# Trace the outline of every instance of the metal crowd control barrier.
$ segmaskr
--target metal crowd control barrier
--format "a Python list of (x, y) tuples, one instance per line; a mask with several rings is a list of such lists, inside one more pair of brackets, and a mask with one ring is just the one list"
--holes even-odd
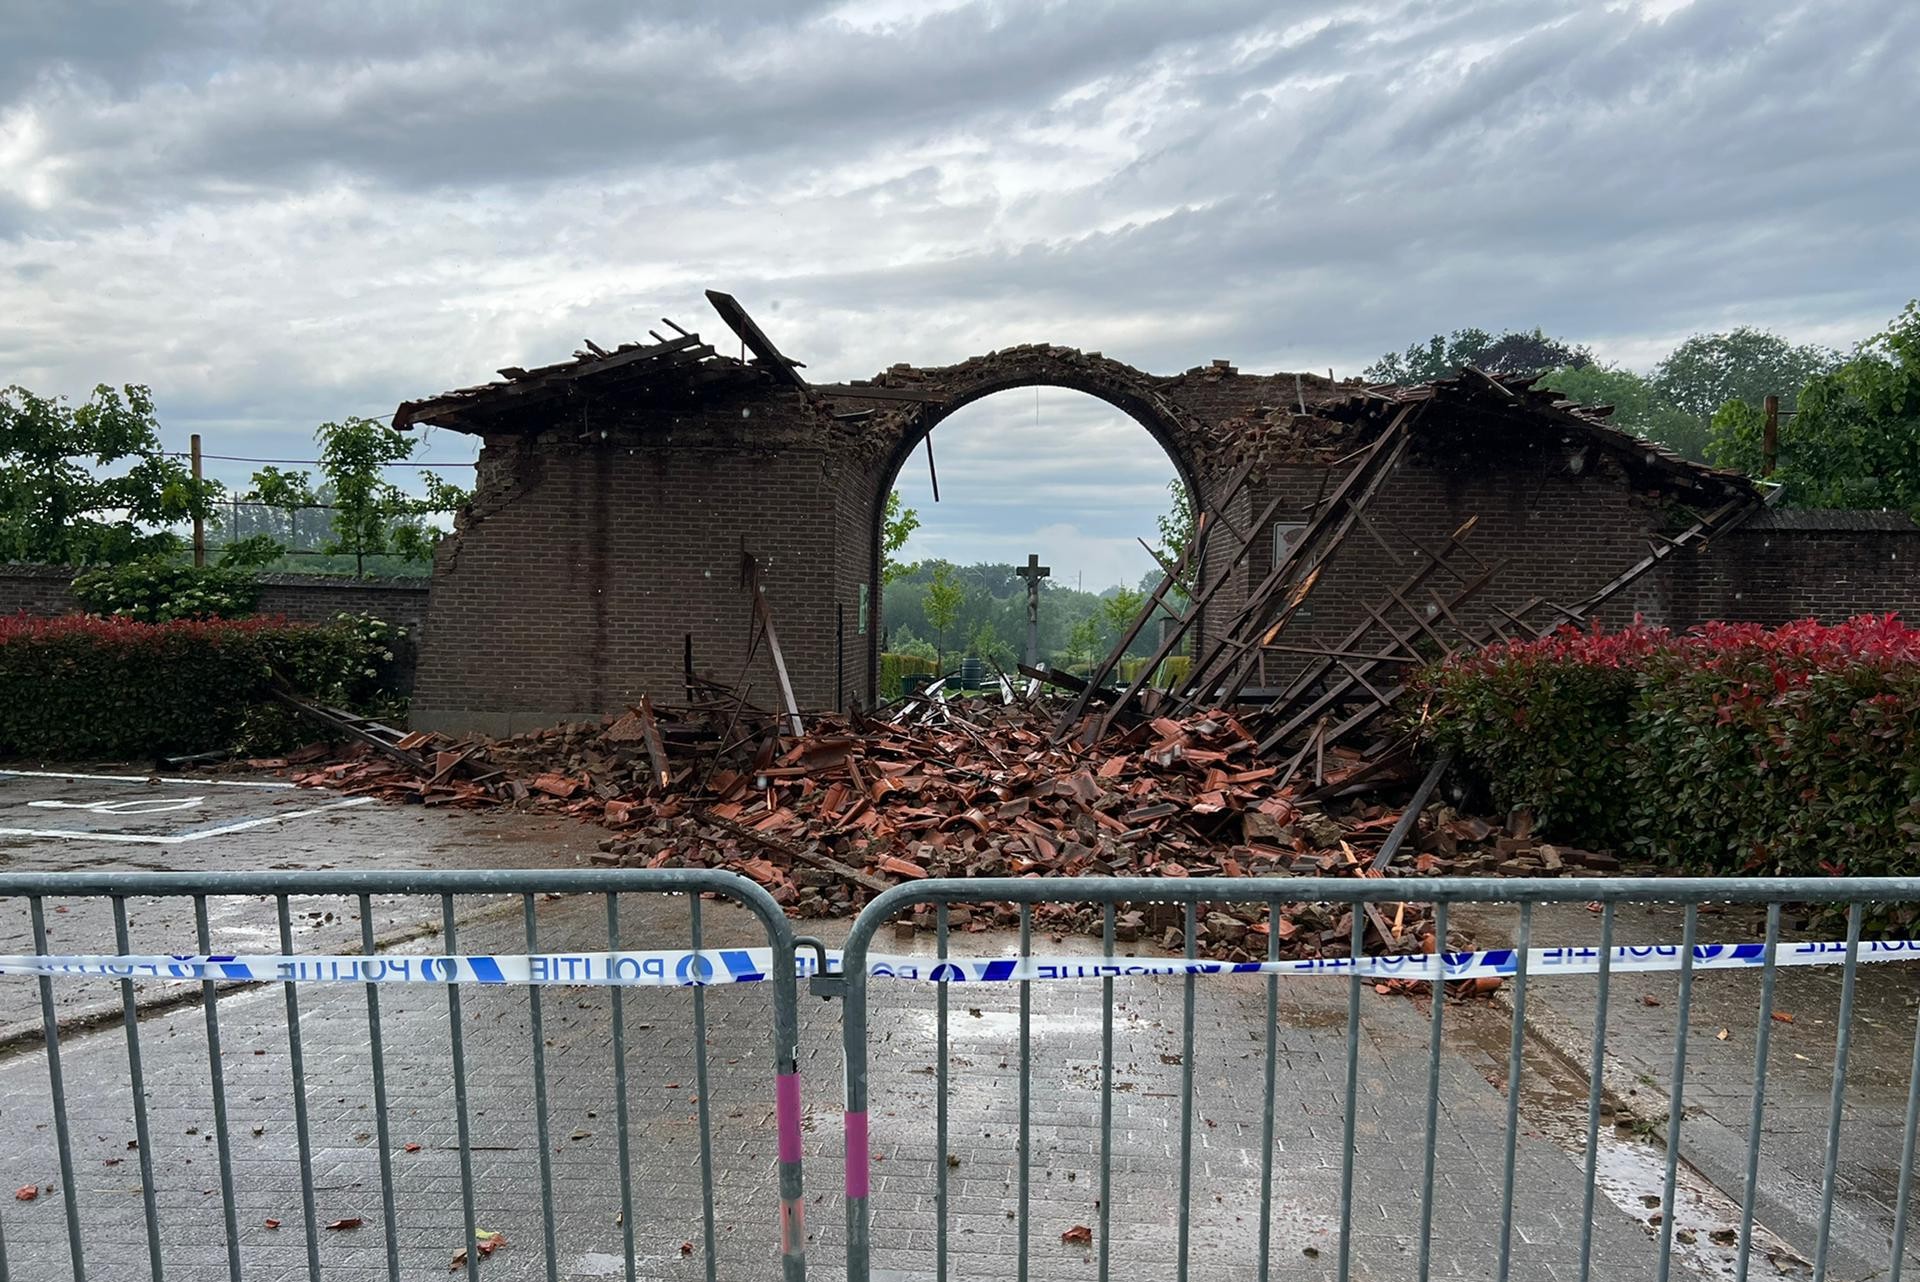
[[(777, 1117), (778, 1206), (767, 1213), (780, 1224), (779, 1272), (790, 1282), (804, 1278), (794, 935), (782, 910), (759, 885), (731, 873), (704, 870), (596, 871), (189, 873), (108, 873), (0, 875), (0, 900), (26, 900), (34, 955), (49, 955), (48, 900), (59, 900), (58, 912), (91, 898), (109, 901), (116, 954), (130, 956), (129, 900), (190, 900), (201, 970), (200, 1003), (203, 1009), (226, 1273), (233, 1282), (264, 1270), (255, 1256), (243, 1261), (243, 1243), (258, 1232), (237, 1222), (234, 1140), (221, 1038), (222, 980), (273, 979), (214, 956), (207, 901), (227, 896), (266, 896), (275, 902), (280, 956), (298, 957), (289, 899), (342, 898), (359, 909), (361, 954), (375, 954), (374, 897), (429, 896), (440, 900), (440, 942), (447, 956), (460, 953), (456, 896), (518, 896), (526, 958), (541, 956), (535, 900), (549, 894), (601, 896), (608, 953), (621, 953), (620, 901), (623, 896), (685, 896), (689, 912), (688, 947), (702, 965), (702, 895), (731, 900), (759, 918), (770, 954), (772, 1089)], [(445, 983), (450, 1041), (445, 1050), (408, 1046), (402, 1052), (408, 1075), (450, 1073), (459, 1150), (460, 1221), (437, 1240), (467, 1244), (452, 1266), (474, 1280), (489, 1268), (476, 1209), (476, 1162), (461, 981)], [(55, 974), (38, 977), (46, 1069), (72, 1277), (81, 1282), (88, 1276), (88, 1248), (55, 996)], [(365, 1028), (377, 1138), (384, 1277), (400, 1282), (402, 1229), (416, 1230), (422, 1208), (411, 1204), (403, 1226), (396, 1197), (388, 1061), (393, 1052), (382, 1038), (382, 983), (367, 982)], [(157, 1206), (154, 1135), (134, 976), (119, 978), (127, 1073), (140, 1178), (147, 1266), (154, 1282), (168, 1275), (162, 1246), (173, 1230)], [(323, 1278), (321, 1240), (328, 1228), (357, 1228), (361, 1220), (323, 1226), (316, 1205), (316, 1129), (303, 1049), (300, 982), (283, 983), (292, 1115), (297, 1140), (307, 1278)], [(769, 1275), (773, 1245), (764, 1234), (743, 1235), (742, 1252), (758, 1252), (750, 1269), (718, 1266), (704, 986), (695, 985), (690, 997), (706, 1278)], [(524, 989), (530, 1028), (530, 1080), (537, 1132), (544, 1277), (558, 1279), (554, 1168), (541, 986)], [(629, 1136), (628, 1047), (623, 989), (608, 985), (616, 1115), (624, 1277), (636, 1278), (636, 1230), (650, 1208), (636, 1207)], [(0, 1281), (41, 1282), (56, 1275), (44, 1261), (7, 1260), (7, 1222), (0, 1218)], [(387, 953), (388, 964), (414, 965), (421, 980), (459, 979), (459, 964)], [(203, 1240), (194, 1245), (198, 1277), (218, 1247)], [(344, 1269), (355, 1277), (379, 1272), (369, 1260)], [(38, 1188), (21, 1188), (20, 1200), (38, 1199)], [(26, 1104), (16, 1096), (6, 1102), (16, 1112)], [(271, 1274), (286, 1276), (284, 1256)]]
[[(1734, 963), (1761, 971), (1753, 1093), (1734, 1278), (1745, 1281), (1751, 1260), (1776, 965), (1803, 960), (1780, 956), (1782, 903), (1847, 904), (1842, 981), (1813, 1277), (1826, 1279), (1864, 910), (1870, 904), (1920, 901), (1920, 878), (1800, 879), (1570, 879), (1566, 880), (1180, 879), (932, 879), (904, 884), (879, 896), (860, 914), (844, 946), (842, 972), (814, 979), (814, 991), (844, 1000), (847, 1277), (854, 1282), (871, 1277), (871, 1148), (891, 1149), (906, 1137), (878, 1136), (869, 1120), (869, 999), (873, 936), (888, 921), (917, 905), (935, 905), (938, 959), (950, 958), (949, 905), (1018, 904), (1021, 957), (1031, 954), (1033, 907), (1042, 904), (1104, 905), (1104, 953), (1113, 956), (1118, 905), (1183, 905), (1185, 957), (1194, 958), (1200, 905), (1234, 903), (1264, 904), (1274, 922), (1281, 904), (1311, 902), (1354, 905), (1350, 956), (1360, 956), (1366, 918), (1359, 905), (1412, 902), (1435, 904), (1437, 937), (1446, 939), (1448, 906), (1469, 903), (1519, 905), (1515, 945), (1477, 963), (1511, 980), (1506, 1082), (1521, 1082), (1529, 964), (1545, 973), (1548, 959), (1530, 958), (1533, 907), (1541, 903), (1591, 903), (1600, 906), (1600, 946), (1580, 962), (1597, 987), (1586, 1115), (1579, 1278), (1594, 1278), (1593, 1240), (1610, 977), (1617, 963), (1613, 930), (1620, 905), (1684, 904), (1684, 938), (1666, 968), (1679, 970), (1671, 1088), (1666, 1125), (1656, 1276), (1666, 1282), (1673, 1257), (1676, 1189), (1694, 971)], [(1362, 984), (1398, 974), (1438, 986), (1467, 970), (1423, 959), (1380, 974), (1348, 965), (1336, 1277), (1355, 1277), (1354, 1174)], [(1017, 1238), (1013, 1275), (1026, 1282), (1032, 1260), (1032, 978), (1018, 978), (1018, 1063), (1008, 1090), (1018, 1092), (1015, 1205), (1004, 1230)], [(1183, 1282), (1190, 1270), (1195, 1121), (1194, 1060), (1219, 1048), (1196, 1043), (1196, 974), (1185, 972), (1180, 1069), (1176, 1268)], [(1273, 1254), (1276, 1085), (1280, 931), (1269, 929), (1257, 1277), (1276, 1276)], [(934, 1277), (944, 1282), (950, 1270), (950, 1059), (948, 984), (934, 992), (936, 1029), (933, 1189)], [(1102, 979), (1097, 1225), (1091, 1229), (1100, 1282), (1113, 1275), (1114, 978)], [(1434, 1197), (1445, 1000), (1431, 1002), (1416, 1276), (1425, 1282), (1434, 1270)], [(1701, 904), (1766, 904), (1765, 942), (1725, 952), (1697, 945)], [(1888, 1278), (1901, 1279), (1920, 1109), (1920, 1030), (1916, 1030)], [(1520, 1089), (1506, 1089), (1496, 1277), (1512, 1277)], [(1405, 1264), (1368, 1261), (1366, 1277), (1400, 1272)], [(949, 978), (1013, 978), (1021, 972), (1005, 964), (997, 976), (953, 974)], [(1122, 1267), (1135, 1274), (1162, 1261), (1130, 1259)]]

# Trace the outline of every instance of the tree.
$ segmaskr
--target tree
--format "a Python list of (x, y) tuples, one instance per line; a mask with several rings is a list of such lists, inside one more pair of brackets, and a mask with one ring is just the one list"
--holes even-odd
[[(1194, 539), (1197, 527), (1197, 513), (1191, 492), (1180, 478), (1176, 477), (1168, 482), (1171, 504), (1169, 510), (1156, 518), (1161, 538), (1161, 547), (1157, 550), (1160, 559), (1170, 565), (1175, 564)], [(1197, 566), (1189, 565), (1183, 571), (1177, 584), (1180, 591), (1190, 596), (1197, 574)]]
[(413, 561), (429, 560), (442, 532), (426, 520), (431, 514), (456, 511), (470, 493), (426, 471), (419, 474), (427, 492), (424, 498), (410, 497), (385, 478), (384, 466), (410, 459), (418, 440), (367, 418), (356, 416), (322, 425), (315, 434), (321, 446), (320, 468), (333, 495), (333, 533), (325, 551), (354, 555), (357, 574), (363, 575), (365, 556), (388, 553)]
[[(1775, 472), (1768, 478), (1785, 486), (1783, 502), (1796, 507), (1898, 508), (1920, 516), (1920, 301), (1910, 302), (1888, 329), (1860, 344), (1852, 356), (1831, 370), (1811, 377), (1798, 392), (1796, 413), (1782, 419)], [(1713, 419), (1712, 457), (1716, 463), (1757, 474), (1764, 469), (1764, 413), (1751, 401), (1732, 400)]]
[(1538, 374), (1561, 367), (1580, 368), (1592, 361), (1589, 349), (1547, 336), (1537, 327), (1531, 331), (1510, 331), (1497, 336), (1475, 327), (1456, 330), (1450, 336), (1435, 334), (1424, 343), (1411, 344), (1403, 353), (1387, 353), (1362, 373), (1369, 381), (1413, 384), (1452, 376), (1469, 364), (1493, 374)]
[(921, 524), (915, 509), (903, 508), (899, 491), (893, 490), (889, 494), (885, 504), (881, 526), (882, 584), (890, 584), (903, 574), (911, 572), (915, 564), (902, 561), (896, 557), (911, 535)]
[(1100, 620), (1097, 615), (1090, 614), (1077, 622), (1070, 631), (1065, 649), (1071, 663), (1084, 668), (1091, 665), (1095, 651), (1100, 645), (1101, 631)]
[(1652, 382), (1669, 401), (1705, 425), (1724, 404), (1740, 399), (1758, 407), (1769, 393), (1781, 396), (1783, 409), (1793, 410), (1796, 392), (1810, 380), (1833, 369), (1841, 360), (1837, 351), (1817, 345), (1795, 345), (1770, 332), (1744, 326), (1726, 332), (1695, 335), (1687, 339), (1654, 368)]
[(1131, 625), (1145, 601), (1145, 594), (1120, 585), (1102, 600), (1101, 614), (1103, 630), (1109, 644), (1115, 643)]
[(179, 551), (183, 540), (163, 527), (210, 515), (221, 487), (210, 481), (195, 482), (184, 462), (163, 456), (151, 395), (147, 387), (129, 384), (117, 390), (103, 384), (78, 408), (61, 398), (39, 396), (19, 385), (0, 390), (0, 556), (8, 560), (61, 564), (117, 564)]
[(937, 642), (936, 659), (944, 671), (944, 648), (949, 630), (958, 616), (965, 597), (964, 587), (954, 579), (951, 565), (942, 561), (934, 569), (933, 576), (926, 589), (923, 611), (928, 622), (936, 631)]
[(1593, 362), (1581, 367), (1566, 367), (1548, 372), (1538, 384), (1580, 404), (1589, 406), (1610, 405), (1615, 409), (1609, 421), (1698, 461), (1704, 461), (1709, 432), (1698, 419), (1672, 402), (1663, 391), (1650, 380), (1628, 369)]

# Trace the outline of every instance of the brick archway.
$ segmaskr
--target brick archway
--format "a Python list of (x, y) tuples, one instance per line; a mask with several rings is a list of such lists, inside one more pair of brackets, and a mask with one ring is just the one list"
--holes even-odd
[(895, 366), (869, 383), (846, 388), (842, 398), (851, 403), (883, 395), (893, 402), (863, 423), (860, 454), (867, 460), (861, 497), (869, 515), (864, 533), (867, 582), (872, 584), (872, 625), (866, 639), (865, 682), (868, 698), (877, 693), (881, 630), (877, 622), (883, 609), (881, 527), (886, 499), (906, 463), (940, 423), (973, 403), (1002, 392), (1029, 387), (1052, 387), (1079, 392), (1108, 404), (1139, 424), (1165, 453), (1200, 510), (1213, 505), (1224, 470), (1207, 425), (1161, 392), (1165, 377), (1152, 375), (1098, 353), (1051, 345), (1031, 345), (999, 350), (943, 367)]

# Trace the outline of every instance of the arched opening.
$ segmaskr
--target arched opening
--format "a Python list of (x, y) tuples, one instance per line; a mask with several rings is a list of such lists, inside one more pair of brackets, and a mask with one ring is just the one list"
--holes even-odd
[[(1181, 498), (1190, 515), (1202, 494), (1186, 455), (1181, 423), (1142, 394), (1080, 379), (1006, 376), (969, 381), (944, 400), (924, 404), (901, 416), (897, 440), (877, 479), (871, 581), (882, 586), (869, 640), (869, 688), (880, 701), (895, 696), (903, 672), (926, 666), (955, 670), (970, 656), (1011, 673), (1033, 645), (1042, 664), (1082, 669), (1105, 655), (1162, 576), (1154, 553), (1177, 541)], [(896, 554), (887, 555), (888, 496), (898, 493), (899, 513), (912, 512), (919, 521)], [(1036, 625), (1029, 636), (1027, 571), (1042, 569)], [(1143, 664), (1160, 633), (1149, 627), (1127, 652)], [(889, 560), (911, 567), (887, 583)]]

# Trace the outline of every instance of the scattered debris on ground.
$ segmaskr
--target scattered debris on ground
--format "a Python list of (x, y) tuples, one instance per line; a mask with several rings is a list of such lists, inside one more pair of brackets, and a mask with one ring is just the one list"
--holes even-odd
[[(725, 867), (759, 882), (796, 917), (846, 915), (892, 884), (925, 877), (1116, 876), (1202, 877), (1552, 875), (1615, 870), (1611, 856), (1536, 843), (1524, 814), (1499, 825), (1437, 805), (1402, 825), (1408, 772), (1342, 747), (1329, 751), (1316, 789), (1260, 756), (1253, 731), (1225, 711), (1145, 719), (1086, 743), (1084, 735), (1056, 736), (1059, 704), (1031, 687), (1024, 698), (955, 698), (907, 712), (904, 718), (814, 716), (798, 737), (784, 732), (788, 720), (710, 687), (703, 701), (668, 709), (645, 700), (617, 717), (566, 724), (502, 740), (412, 732), (379, 746), (360, 735), (338, 756), (316, 747), (276, 761), (300, 784), (430, 806), (507, 806), (563, 813), (611, 829), (593, 860), (609, 867)], [(1273, 933), (1285, 957), (1345, 955), (1352, 930), (1347, 909), (1335, 904), (1210, 904), (1199, 910), (1200, 942), (1210, 957), (1264, 958)], [(1428, 907), (1408, 902), (1367, 909), (1369, 948), (1398, 951), (1434, 948)], [(1118, 939), (1182, 947), (1185, 910), (1174, 905), (1132, 905), (1117, 914)], [(1035, 925), (1044, 931), (1100, 931), (1099, 908), (1055, 904), (1035, 909)], [(1002, 905), (950, 908), (953, 929), (979, 930), (1015, 922), (1014, 908)]]

